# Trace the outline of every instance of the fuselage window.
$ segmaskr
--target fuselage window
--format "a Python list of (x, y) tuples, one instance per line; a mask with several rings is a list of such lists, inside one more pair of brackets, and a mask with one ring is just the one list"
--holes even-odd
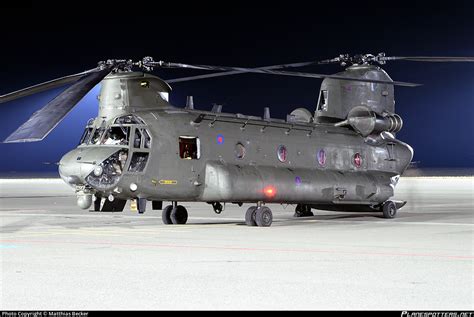
[(320, 166), (324, 167), (326, 164), (326, 153), (324, 149), (320, 149), (317, 153), (317, 160)]
[(246, 151), (245, 146), (241, 143), (240, 142), (236, 144), (235, 149), (235, 154), (238, 159), (243, 159), (245, 157)]
[(105, 128), (97, 128), (93, 134), (93, 135), (90, 141), (90, 144), (100, 144), (100, 140), (102, 139), (103, 134), (105, 130)]
[(137, 128), (135, 131), (134, 143), (134, 147), (136, 148), (140, 148), (142, 136), (140, 131), (141, 130)]
[(128, 169), (129, 172), (143, 172), (145, 168), (148, 159), (149, 153), (134, 152), (131, 159), (129, 168)]
[(145, 129), (143, 129), (144, 143), (144, 148), (150, 148), (151, 146), (151, 138), (147, 130)]
[(195, 137), (181, 136), (179, 138), (179, 152), (180, 158), (185, 159), (199, 159), (200, 157), (200, 145), (199, 138)]
[(326, 90), (321, 90), (319, 98), (318, 107), (317, 106), (318, 111), (327, 111), (328, 109), (328, 91)]
[(129, 141), (129, 128), (127, 127), (117, 126), (113, 126), (109, 128), (108, 128), (102, 140), (101, 144), (110, 145), (128, 145)]
[(91, 135), (93, 128), (91, 127), (87, 127), (89, 128), (86, 128), (83, 134), (79, 143), (80, 144), (86, 144), (88, 142)]
[(286, 162), (287, 158), (287, 149), (284, 145), (280, 145), (277, 150), (277, 155), (280, 162)]

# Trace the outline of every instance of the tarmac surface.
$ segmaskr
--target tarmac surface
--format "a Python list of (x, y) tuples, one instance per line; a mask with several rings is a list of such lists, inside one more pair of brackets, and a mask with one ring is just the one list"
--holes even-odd
[(401, 179), (396, 191), (395, 199), (408, 200), (408, 204), (400, 210), (396, 219), (383, 219), (379, 213), (346, 213), (314, 211), (315, 217), (293, 218), (294, 206), (268, 205), (274, 213), (274, 223), (270, 228), (249, 227), (244, 225), (244, 214), (248, 206), (227, 205), (222, 215), (215, 215), (210, 205), (203, 203), (184, 203), (189, 213), (188, 225), (164, 225), (161, 221), (161, 211), (153, 211), (150, 204), (146, 213), (142, 215), (130, 211), (128, 205), (123, 213), (95, 213), (78, 209), (73, 191), (58, 179), (0, 179), (0, 310), (170, 310), (179, 309), (260, 310), (474, 310), (474, 304), (474, 210), (474, 177), (421, 177)]

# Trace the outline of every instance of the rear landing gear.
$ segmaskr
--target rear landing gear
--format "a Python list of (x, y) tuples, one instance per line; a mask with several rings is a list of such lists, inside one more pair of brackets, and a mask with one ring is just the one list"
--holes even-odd
[(170, 217), (173, 224), (186, 224), (188, 218), (188, 214), (186, 209), (185, 207), (181, 205), (177, 205), (172, 209)]
[(188, 217), (188, 213), (185, 207), (181, 205), (177, 205), (177, 203), (173, 201), (173, 205), (169, 205), (162, 209), (162, 220), (163, 224), (167, 225), (174, 224), (186, 224)]
[(255, 221), (257, 207), (256, 206), (252, 206), (248, 208), (248, 209), (245, 216), (245, 221), (246, 225), (251, 226), (256, 226), (256, 219)]
[(263, 206), (258, 207), (256, 206), (252, 206), (248, 208), (248, 209), (245, 216), (245, 221), (246, 225), (251, 226), (267, 227), (271, 226), (273, 218), (271, 209), (269, 207)]
[(383, 217), (389, 219), (395, 218), (397, 211), (397, 206), (395, 202), (388, 200), (390, 201), (386, 201), (381, 207), (381, 211), (383, 212)]
[(173, 208), (173, 206), (171, 205), (167, 205), (162, 211), (162, 220), (163, 224), (168, 225), (172, 224), (171, 217), (171, 212)]

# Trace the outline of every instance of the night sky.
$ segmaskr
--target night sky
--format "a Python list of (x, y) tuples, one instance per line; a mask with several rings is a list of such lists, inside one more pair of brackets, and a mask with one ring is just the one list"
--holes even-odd
[[(271, 7), (249, 5), (245, 8), (230, 4), (209, 10), (204, 7), (185, 10), (154, 10), (143, 7), (136, 12), (111, 13), (97, 8), (85, 13), (70, 8), (67, 15), (57, 14), (52, 18), (38, 11), (42, 8), (2, 9), (0, 22), (1, 50), (0, 94), (48, 80), (95, 67), (98, 61), (113, 58), (140, 59), (144, 56), (152, 56), (157, 60), (187, 63), (250, 67), (332, 58), (342, 53), (385, 53), (396, 56), (474, 56), (474, 5), (467, 1), (454, 4), (448, 8), (434, 5), (413, 7), (387, 7), (380, 3), (368, 8), (358, 4), (351, 8), (340, 5), (310, 8), (296, 7), (288, 2), (273, 1)], [(474, 167), (474, 63), (422, 63), (399, 61), (383, 66), (394, 80), (422, 83), (420, 88), (395, 87), (396, 111), (404, 119), (404, 127), (397, 137), (415, 148), (415, 159), (421, 167)], [(262, 116), (264, 107), (270, 106), (272, 117), (283, 118), (296, 107), (306, 107), (313, 113), (317, 101), (321, 80), (268, 75), (247, 74), (174, 84), (171, 99), (172, 105), (183, 106), (187, 95), (193, 95), (196, 108), (210, 110), (213, 103), (222, 103), (224, 112), (235, 112)], [(44, 141), (24, 144), (0, 144), (1, 160), (0, 173), (52, 171), (58, 167), (44, 162), (57, 162), (63, 154), (75, 147), (88, 119), (96, 116), (99, 87), (95, 87)], [(2, 140), (10, 134), (34, 112), (53, 98), (60, 88), (0, 105), (2, 124), (0, 136)], [(203, 73), (189, 70), (158, 70), (155, 74), (167, 79)], [(332, 74), (343, 69), (337, 65), (325, 65), (297, 69), (302, 71)]]

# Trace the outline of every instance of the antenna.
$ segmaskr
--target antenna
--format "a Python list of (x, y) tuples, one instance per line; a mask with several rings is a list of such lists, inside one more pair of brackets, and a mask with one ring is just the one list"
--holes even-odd
[(212, 109), (211, 112), (220, 113), (222, 112), (222, 105), (216, 104), (214, 104)]
[(270, 108), (268, 107), (264, 107), (264, 113), (263, 117), (264, 121), (270, 121), (271, 118), (270, 113)]
[(192, 110), (194, 109), (193, 96), (187, 96), (185, 109), (189, 109)]

